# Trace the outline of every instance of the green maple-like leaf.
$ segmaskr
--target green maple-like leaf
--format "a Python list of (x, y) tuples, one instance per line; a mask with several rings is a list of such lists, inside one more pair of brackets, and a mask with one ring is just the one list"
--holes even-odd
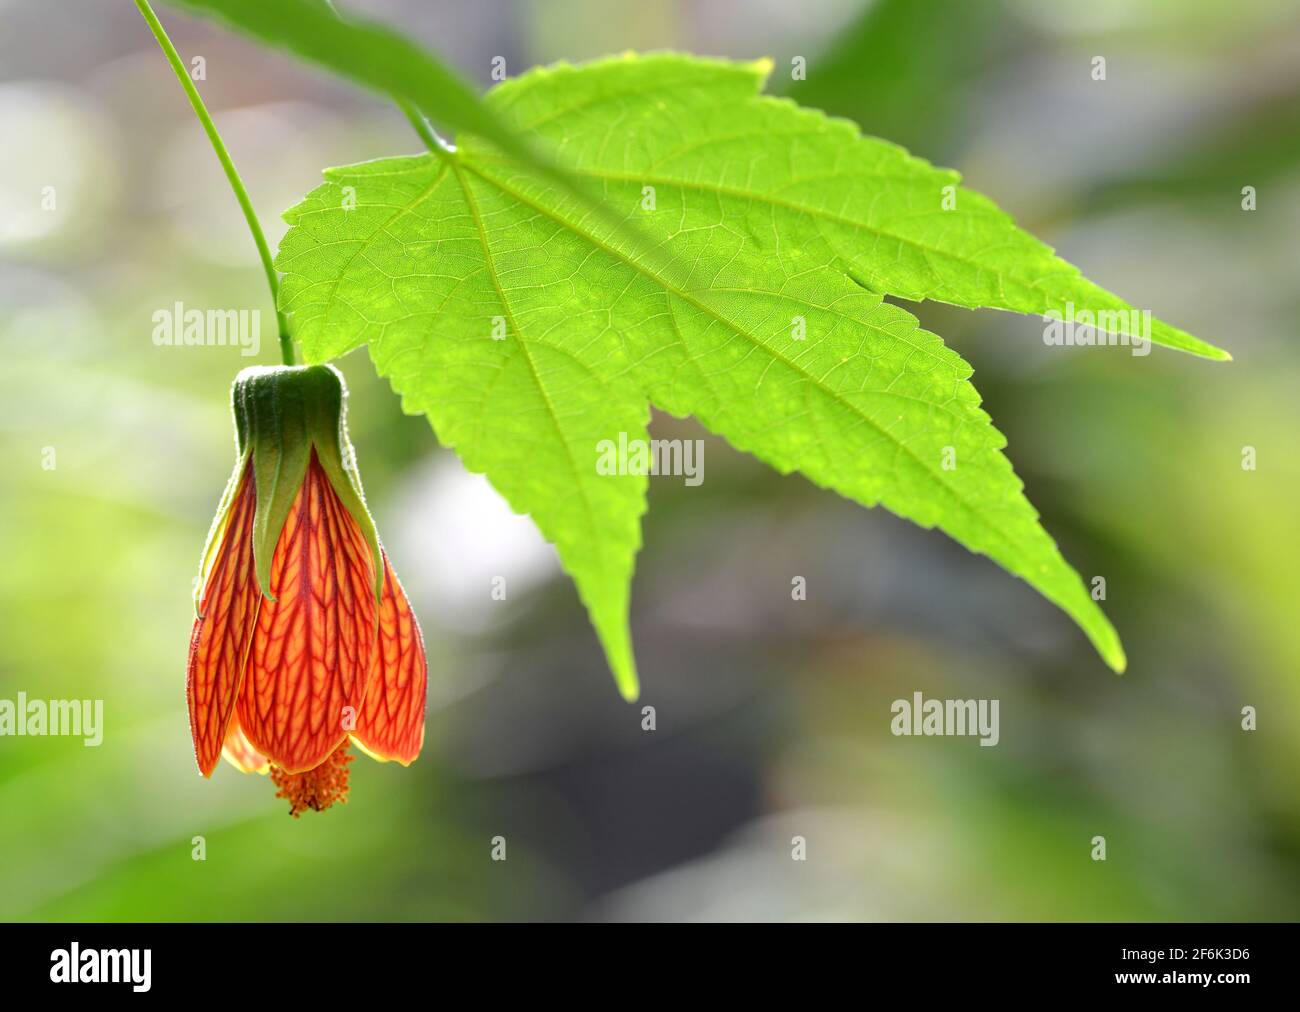
[[(1024, 579), (1075, 619), (1113, 669), (1126, 663), (1117, 634), (1037, 519), (960, 357), (883, 294), (1032, 313), (1132, 308), (1086, 280), (979, 194), (957, 188), (958, 177), (819, 113), (758, 95), (767, 67), (660, 55), (533, 71), (494, 90), (487, 99), (495, 114), (593, 187), (627, 222), (623, 226), (474, 137), (455, 149), (329, 170), (324, 184), (293, 209), (276, 266), (284, 272), (282, 302), (308, 359), (322, 362), (367, 343), (377, 369), (473, 471), (484, 473), (517, 511), (530, 513), (575, 581), (623, 694), (634, 697), (638, 683), (628, 628), (630, 586), (645, 505), (646, 477), (597, 473), (599, 441), (647, 439), (649, 403), (677, 416), (688, 415), (783, 473), (795, 471), (866, 506), (879, 504), (925, 527), (935, 526)], [(1153, 341), (1217, 359), (1225, 353), (1158, 321), (1149, 334)]]

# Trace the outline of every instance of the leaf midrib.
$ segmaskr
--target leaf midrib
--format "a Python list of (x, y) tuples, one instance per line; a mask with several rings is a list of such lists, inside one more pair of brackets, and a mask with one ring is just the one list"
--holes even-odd
[[(576, 177), (625, 184), (672, 187), (749, 201), (789, 211), (867, 232), (879, 238), (886, 238), (915, 249), (928, 257), (933, 256), (958, 262), (980, 273), (989, 273), (987, 266), (971, 258), (829, 210), (780, 198), (769, 193), (668, 176), (655, 176), (639, 173), (634, 174), (569, 167), (569, 171)], [(998, 272), (999, 297), (1007, 301), (1002, 279), (1012, 280), (1040, 293), (1047, 293), (1037, 281), (1007, 272)], [(1066, 269), (1056, 272), (1091, 285), (1077, 270), (1061, 261)], [(979, 309), (984, 303), (966, 301), (958, 304)], [(784, 188), (806, 182), (801, 179), (780, 184)], [(498, 161), (506, 165), (508, 159), (489, 157), (482, 161)], [(937, 278), (942, 273), (929, 263), (930, 270)], [(989, 211), (985, 217), (1000, 218), (995, 212)], [(908, 181), (903, 177), (884, 176), (878, 178), (897, 178), (901, 181)], [(926, 295), (936, 301), (948, 301), (932, 295)], [(830, 238), (819, 232), (823, 239), (831, 243)]]
[(528, 365), (534, 381), (569, 463), (584, 511), (591, 529), (596, 529), (596, 515), (588, 498), (583, 477), (579, 470), (570, 445), (532, 356), (523, 332), (516, 321), (498, 274), (486, 233), (486, 228), (476, 201), (463, 176), (462, 167), (473, 170), (463, 159), (453, 158), (447, 161), (463, 193), (467, 207), (474, 221), (487, 269), (504, 314)]
[[(1095, 308), (1101, 312), (1105, 306), (1124, 312), (1132, 312), (1124, 300), (1091, 281), (1075, 266), (1057, 257), (1051, 248), (1028, 236), (1060, 268), (1049, 274), (1037, 273), (1034, 277), (1012, 271), (993, 271), (972, 257), (938, 247), (829, 210), (782, 199), (770, 194), (705, 182), (675, 178), (570, 168), (575, 177), (627, 184), (674, 187), (754, 202), (808, 216), (898, 242), (923, 254), (928, 268), (941, 285), (946, 282), (931, 260), (932, 256), (960, 263), (978, 274), (991, 274), (997, 281), (999, 298), (1005, 305), (992, 307), (982, 300), (962, 297), (955, 293), (945, 296), (936, 295), (933, 286), (920, 298), (975, 309), (986, 307), (1024, 313), (1046, 312), (1051, 306), (1033, 308), (1013, 305), (1007, 296), (1004, 282), (1011, 281), (1045, 297), (1049, 303), (1055, 301), (1054, 293), (1042, 283), (1045, 278), (1060, 277), (1106, 300)], [(1222, 359), (1222, 350), (1153, 317), (1151, 325), (1165, 336), (1161, 343), (1168, 347), (1213, 359)], [(1013, 228), (1014, 224), (1000, 209), (992, 208), (979, 212), (982, 217)], [(818, 234), (841, 255), (834, 240), (819, 229)], [(781, 184), (782, 189), (810, 181), (800, 178)], [(1134, 337), (1130, 327), (1121, 324), (1116, 331)], [(882, 287), (890, 287), (872, 270), (872, 275)], [(993, 245), (1009, 246), (1008, 241)], [(876, 178), (904, 178), (886, 176)]]

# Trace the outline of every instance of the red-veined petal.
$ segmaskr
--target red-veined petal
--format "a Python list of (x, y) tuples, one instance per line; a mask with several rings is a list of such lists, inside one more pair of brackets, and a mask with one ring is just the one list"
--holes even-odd
[(249, 773), (266, 774), (269, 770), (269, 763), (263, 755), (253, 748), (243, 733), (236, 716), (231, 722), (222, 751), (222, 757), (242, 772)]
[(187, 669), (187, 699), (196, 759), (202, 775), (210, 776), (219, 758), (236, 705), (260, 601), (252, 560), (252, 533), (255, 505), (255, 494), (250, 465), (231, 504), (205, 580), (192, 633)]
[(304, 480), (293, 502), (272, 557), (269, 590), (275, 600), (262, 600), (238, 708), (240, 724), (251, 746), (287, 773), (303, 773), (319, 765), (344, 742), (368, 689), (377, 632), (374, 559), (359, 526), (340, 501), (313, 450)]
[(381, 761), (394, 760), (407, 766), (417, 758), (423, 744), (427, 675), (426, 655), (419, 626), (387, 555), (383, 552), (385, 575), (379, 614), (379, 638), (374, 660), (376, 675), (358, 718), (352, 738), (365, 753)]

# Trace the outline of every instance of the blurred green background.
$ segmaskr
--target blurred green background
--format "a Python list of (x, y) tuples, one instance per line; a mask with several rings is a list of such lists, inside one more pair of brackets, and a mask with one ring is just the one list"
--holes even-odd
[[(1126, 677), (1111, 676), (1068, 620), (1015, 579), (943, 538), (768, 471), (687, 422), (657, 418), (655, 433), (707, 438), (705, 484), (653, 480), (632, 607), (645, 693), (636, 707), (621, 703), (575, 595), (546, 544), (399, 405), (359, 352), (341, 362), (353, 390), (352, 428), (372, 509), (423, 624), (431, 662), (427, 747), (411, 769), (357, 760), (349, 805), (293, 821), (267, 781), (221, 765), (210, 782), (194, 771), (182, 683), (199, 549), (232, 460), (227, 388), (238, 368), (276, 357), (264, 283), (237, 208), (186, 102), (131, 3), (0, 0), (0, 697), (104, 699), (106, 732), (98, 749), (73, 738), (0, 738), (0, 917), (8, 919), (1294, 919), (1300, 916), (1300, 452), (1300, 285), (1300, 14), (1292, 0), (880, 0), (635, 0), (374, 0), (343, 5), (403, 27), (486, 87), (494, 55), (515, 74), (535, 63), (665, 47), (776, 62), (772, 86), (956, 169), (1097, 281), (1236, 355), (1222, 367), (1167, 351), (1045, 347), (1041, 320), (925, 305), (916, 312), (967, 359), (1031, 498), (1085, 580), (1100, 574), (1131, 661)], [(205, 58), (201, 87), (275, 242), (280, 212), (317, 183), (321, 167), (420, 149), (394, 109), (289, 59), (159, 6), (183, 56)], [(912, 694), (1001, 700), (1001, 744), (889, 735), (890, 703)], [(154, 346), (151, 315), (175, 303), (263, 310), (263, 352)], [(641, 704), (656, 706), (657, 731), (641, 731)], [(808, 601), (790, 600), (791, 576), (807, 578)], [(1241, 210), (1242, 186), (1257, 187), (1258, 211)], [(807, 59), (807, 81), (789, 81), (792, 57)], [(495, 575), (508, 579), (508, 602), (490, 600)], [(490, 860), (492, 837), (506, 837), (508, 861)], [(791, 860), (792, 837), (807, 838), (807, 861)], [(1242, 447), (1256, 447), (1258, 470), (1242, 470)], [(1089, 858), (1096, 835), (1107, 838), (1107, 861)], [(1257, 708), (1258, 730), (1240, 728), (1245, 705)], [(206, 861), (191, 860), (193, 837), (206, 838)]]

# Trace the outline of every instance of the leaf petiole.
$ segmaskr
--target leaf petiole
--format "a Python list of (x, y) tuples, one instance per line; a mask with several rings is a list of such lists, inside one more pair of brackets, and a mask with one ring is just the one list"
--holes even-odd
[[(416, 133), (429, 150), (445, 160), (451, 153), (449, 145), (439, 136), (425, 117), (413, 103), (396, 92), (390, 94), (394, 102), (406, 118)], [(323, 5), (341, 20), (341, 16), (331, 0), (323, 0)]]
[(394, 95), (393, 100), (406, 117), (413, 129), (431, 152), (443, 159), (449, 158), (454, 150), (441, 136), (436, 133), (420, 111), (404, 98)]

